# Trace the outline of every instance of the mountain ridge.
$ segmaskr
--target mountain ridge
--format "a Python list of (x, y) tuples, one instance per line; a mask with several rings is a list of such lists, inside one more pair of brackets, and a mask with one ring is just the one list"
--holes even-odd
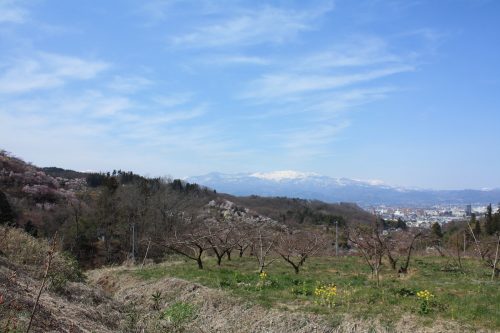
[(250, 195), (298, 197), (303, 199), (320, 200), (328, 202), (354, 202), (362, 206), (377, 205), (396, 205), (423, 206), (439, 204), (482, 204), (500, 201), (500, 189), (470, 189), (450, 190), (428, 189), (411, 187), (392, 186), (378, 180), (361, 180), (345, 178), (335, 178), (314, 173), (287, 170), (265, 173), (258, 172), (229, 174), (214, 172), (199, 176), (187, 177), (187, 181), (194, 182), (229, 194), (246, 196)]

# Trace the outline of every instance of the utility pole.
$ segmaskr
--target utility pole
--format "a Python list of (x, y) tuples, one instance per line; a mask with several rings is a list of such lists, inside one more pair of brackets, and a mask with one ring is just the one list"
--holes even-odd
[(335, 228), (336, 226), (335, 231), (335, 252), (337, 257), (338, 255), (338, 221), (335, 221)]
[(463, 239), (463, 251), (465, 257), (466, 247), (466, 234), (464, 230)]
[(135, 223), (133, 223), (131, 224), (132, 234), (132, 259), (135, 263)]

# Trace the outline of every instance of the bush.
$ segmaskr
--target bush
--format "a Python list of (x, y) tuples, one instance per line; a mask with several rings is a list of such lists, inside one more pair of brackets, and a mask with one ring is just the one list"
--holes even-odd
[(194, 305), (184, 302), (176, 302), (164, 311), (162, 317), (170, 322), (174, 328), (174, 329), (179, 330), (184, 325), (194, 318), (196, 313), (196, 309)]
[[(0, 226), (0, 252), (8, 259), (14, 263), (24, 265), (27, 272), (35, 278), (41, 278), (44, 274), (46, 258), (51, 246), (47, 240), (35, 238), (22, 230), (16, 228)], [(82, 281), (84, 276), (75, 259), (68, 254), (56, 251), (52, 260), (51, 268), (49, 272), (49, 287), (55, 291), (61, 291), (68, 281)]]
[(306, 283), (306, 281), (301, 281), (303, 282), (298, 281), (294, 281), (295, 286), (291, 289), (292, 294), (297, 295), (309, 296), (313, 295), (314, 291), (314, 288)]
[(404, 287), (397, 289), (393, 289), (393, 291), (396, 295), (400, 296), (405, 297), (415, 296), (417, 293), (417, 291), (413, 289)]

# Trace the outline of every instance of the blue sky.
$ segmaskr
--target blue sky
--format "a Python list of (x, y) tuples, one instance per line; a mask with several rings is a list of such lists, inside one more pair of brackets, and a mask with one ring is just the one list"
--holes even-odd
[(0, 147), (38, 165), (87, 170), (127, 169), (146, 175), (184, 177), (216, 171), (229, 173), (295, 170), (360, 179), (379, 179), (389, 184), (443, 189), (500, 187), (500, 63), (500, 2), (475, 0), (402, 1), (228, 1), (220, 0), (88, 1), (0, 0)]

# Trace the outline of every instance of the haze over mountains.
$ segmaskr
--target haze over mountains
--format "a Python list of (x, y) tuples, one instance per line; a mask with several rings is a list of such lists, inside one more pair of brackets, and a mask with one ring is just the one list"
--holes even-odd
[(456, 204), (495, 203), (500, 201), (500, 189), (476, 190), (478, 189), (446, 190), (422, 189), (389, 186), (380, 181), (366, 181), (343, 178), (334, 178), (313, 173), (308, 173), (293, 171), (278, 171), (267, 173), (249, 173), (227, 174), (215, 172), (200, 176), (189, 177), (185, 180), (213, 188), (220, 192), (239, 195), (282, 196), (321, 200), (327, 202), (354, 202), (362, 206), (383, 205), (425, 206), (439, 204)]

